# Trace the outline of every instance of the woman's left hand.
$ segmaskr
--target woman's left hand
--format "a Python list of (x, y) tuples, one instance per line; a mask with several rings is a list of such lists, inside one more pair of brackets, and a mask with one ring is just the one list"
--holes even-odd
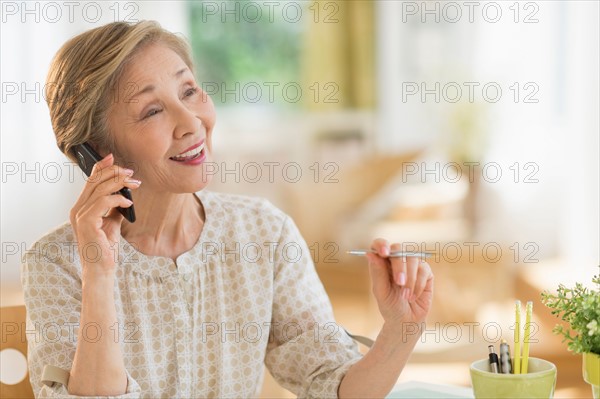
[(423, 323), (432, 305), (434, 276), (428, 263), (420, 257), (389, 257), (390, 252), (403, 250), (400, 244), (389, 244), (387, 240), (379, 238), (372, 241), (371, 248), (376, 252), (367, 254), (374, 295), (377, 301), (380, 312), (387, 324), (401, 328), (404, 323)]
[(372, 253), (367, 253), (374, 295), (385, 322), (374, 344), (364, 357), (350, 367), (340, 384), (337, 395), (341, 398), (385, 397), (393, 387), (406, 363), (423, 330), (422, 326), (431, 307), (433, 294), (433, 276), (430, 266), (422, 259), (415, 257), (389, 257), (390, 252), (402, 250), (400, 244), (390, 245), (385, 239), (375, 239), (371, 245)]

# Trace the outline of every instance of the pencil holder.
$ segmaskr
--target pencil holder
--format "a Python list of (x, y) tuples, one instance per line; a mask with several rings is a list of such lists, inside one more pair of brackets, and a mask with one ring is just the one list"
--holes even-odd
[(527, 374), (508, 374), (492, 373), (490, 367), (488, 359), (473, 362), (470, 367), (470, 372), (473, 388), (475, 399), (485, 398), (504, 399), (502, 398), (543, 399), (553, 398), (556, 381), (557, 371), (556, 366), (552, 363), (542, 359), (536, 358), (529, 358), (529, 369)]

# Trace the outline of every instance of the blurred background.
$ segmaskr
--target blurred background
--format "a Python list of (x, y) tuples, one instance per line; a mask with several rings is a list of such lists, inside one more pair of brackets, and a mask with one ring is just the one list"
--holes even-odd
[[(43, 94), (44, 81), (52, 56), (69, 37), (114, 20), (158, 20), (163, 27), (186, 37), (193, 48), (198, 80), (217, 106), (217, 125), (214, 132), (215, 174), (210, 190), (264, 196), (293, 217), (311, 250), (319, 274), (331, 298), (338, 323), (355, 333), (375, 337), (382, 323), (371, 295), (365, 259), (346, 256), (347, 249), (368, 247), (373, 238), (380, 237), (437, 254), (430, 260), (436, 277), (435, 298), (427, 329), (400, 379), (469, 386), (468, 364), (486, 356), (486, 345), (512, 339), (514, 299), (534, 301), (534, 320), (539, 327), (530, 355), (553, 361), (559, 369), (556, 397), (588, 397), (590, 391), (581, 378), (581, 357), (570, 354), (551, 330), (557, 320), (540, 304), (540, 291), (576, 281), (589, 284), (599, 265), (599, 9), (596, 1), (447, 2), (443, 1), (277, 1), (2, 2), (1, 67), (2, 240), (1, 307), (22, 306), (19, 270), (21, 255), (42, 235), (68, 219), (68, 213), (83, 185), (83, 177), (56, 147)], [(294, 397), (266, 377), (262, 397)]]

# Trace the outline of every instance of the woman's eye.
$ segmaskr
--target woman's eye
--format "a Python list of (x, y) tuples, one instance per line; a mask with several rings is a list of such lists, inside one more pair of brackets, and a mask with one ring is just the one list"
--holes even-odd
[(151, 109), (145, 116), (144, 118), (147, 118), (157, 114), (160, 112), (160, 109)]
[[(190, 97), (197, 93), (198, 91), (198, 87), (194, 87), (186, 90), (184, 94), (184, 97)], [(163, 110), (159, 109), (151, 109), (151, 110), (147, 112), (145, 116), (142, 118), (145, 119), (151, 117), (161, 112)]]
[(197, 87), (193, 87), (195, 88), (191, 88), (187, 90), (186, 89), (185, 96), (188, 97), (189, 97), (197, 93), (198, 89)]

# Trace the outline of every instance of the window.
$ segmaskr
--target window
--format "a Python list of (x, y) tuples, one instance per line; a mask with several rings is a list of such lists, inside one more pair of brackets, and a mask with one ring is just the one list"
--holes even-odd
[(304, 13), (308, 2), (257, 2), (235, 1), (222, 2), (208, 1), (190, 1), (189, 5), (190, 25), (190, 40), (192, 44), (197, 75), (204, 90), (210, 95), (217, 106), (248, 105), (254, 104), (297, 107), (300, 102), (286, 101), (286, 85), (290, 96), (293, 96), (293, 87), (300, 79), (301, 42), (304, 25), (297, 12)]

